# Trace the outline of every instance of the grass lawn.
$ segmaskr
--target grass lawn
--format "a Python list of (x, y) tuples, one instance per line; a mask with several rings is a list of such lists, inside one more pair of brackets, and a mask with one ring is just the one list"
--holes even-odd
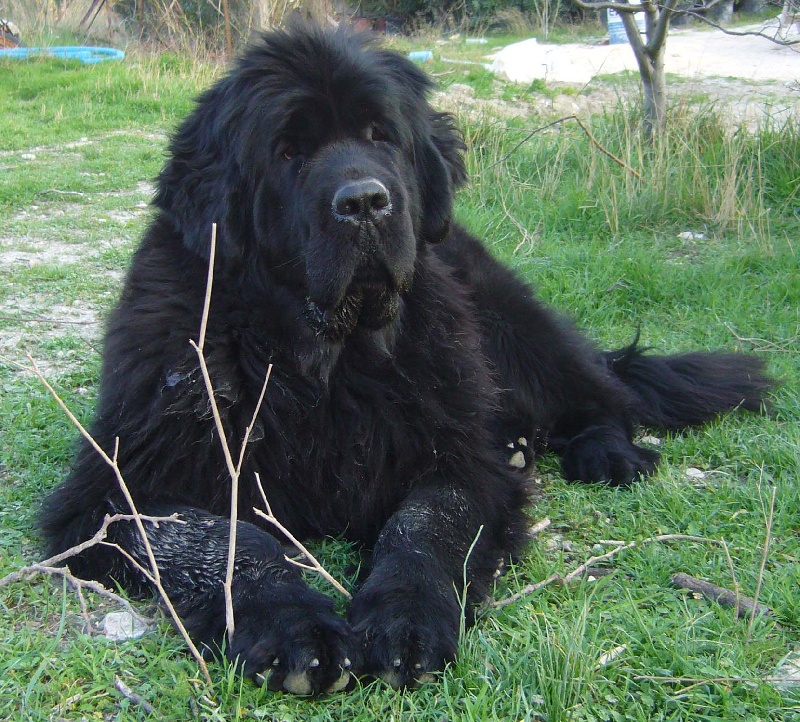
[[(568, 485), (560, 479), (554, 458), (543, 458), (536, 473), (544, 491), (530, 519), (552, 521), (494, 591), (498, 599), (614, 548), (616, 543), (666, 534), (693, 535), (711, 540), (650, 543), (620, 553), (606, 564), (610, 573), (562, 586), (552, 584), (510, 606), (485, 610), (463, 641), (458, 660), (436, 682), (411, 693), (396, 693), (379, 682), (315, 702), (267, 692), (241, 681), (228, 666), (213, 662), (214, 690), (209, 690), (178, 636), (151, 602), (137, 605), (156, 622), (141, 640), (113, 643), (86, 627), (117, 607), (87, 593), (85, 615), (79, 597), (58, 579), (39, 577), (0, 588), (0, 719), (415, 720), (800, 720), (800, 685), (782, 688), (771, 681), (783, 657), (800, 647), (800, 449), (800, 131), (797, 122), (732, 133), (716, 106), (703, 102), (673, 106), (669, 131), (649, 147), (638, 138), (638, 108), (615, 104), (585, 119), (597, 145), (572, 121), (524, 139), (545, 117), (499, 118), (491, 108), (461, 112), (473, 181), (459, 196), (457, 218), (485, 236), (491, 248), (605, 346), (626, 344), (641, 327), (643, 343), (665, 352), (714, 347), (760, 353), (780, 382), (769, 416), (732, 415), (702, 429), (654, 440), (665, 459), (655, 476), (627, 491)], [(89, 420), (96, 392), (102, 320), (117, 295), (127, 261), (148, 219), (148, 202), (168, 134), (219, 69), (172, 56), (136, 57), (93, 67), (53, 60), (0, 65), (0, 290), (0, 356), (20, 362), (30, 352), (80, 419)], [(0, 577), (42, 557), (34, 521), (38, 504), (67, 470), (76, 434), (36, 379), (3, 360), (0, 364)], [(670, 577), (681, 571), (757, 598), (774, 612), (751, 623), (727, 609), (671, 587)], [(457, 77), (482, 98), (535, 104), (537, 90), (502, 87), (477, 68)], [(313, 547), (325, 565), (342, 573), (357, 558), (349, 547), (330, 539)], [(115, 689), (117, 678), (154, 707), (153, 714)], [(597, 143), (641, 175), (640, 179), (598, 150)], [(451, 85), (450, 69), (437, 62), (431, 69)]]

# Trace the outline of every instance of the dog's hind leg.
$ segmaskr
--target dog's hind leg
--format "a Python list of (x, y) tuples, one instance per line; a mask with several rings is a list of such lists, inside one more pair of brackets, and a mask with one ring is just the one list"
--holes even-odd
[(501, 394), (496, 430), (504, 443), (532, 433), (562, 457), (562, 471), (569, 480), (596, 481), (624, 484), (652, 471), (658, 462), (658, 453), (633, 445), (633, 430), (637, 423), (671, 431), (704, 423), (720, 414), (740, 407), (755, 412), (764, 406), (766, 393), (775, 383), (765, 374), (763, 361), (751, 355), (713, 352), (696, 352), (669, 356), (645, 355), (636, 342), (618, 351), (600, 352), (567, 321), (536, 300), (533, 290), (488, 253), (479, 241), (456, 227), (448, 240), (436, 251), (470, 290), (481, 329), (483, 348), (495, 371)]
[(600, 353), (568, 320), (553, 312), (536, 299), (534, 291), (490, 255), (478, 240), (456, 227), (451, 236), (436, 252), (453, 270), (457, 278), (469, 289), (480, 327), (483, 349), (494, 371), (499, 389), (498, 409), (494, 430), (504, 445), (530, 439), (529, 446), (544, 445), (562, 455), (562, 472), (569, 480), (600, 481), (615, 484), (626, 484), (654, 470), (659, 454), (633, 445), (634, 408), (637, 398), (610, 370)]

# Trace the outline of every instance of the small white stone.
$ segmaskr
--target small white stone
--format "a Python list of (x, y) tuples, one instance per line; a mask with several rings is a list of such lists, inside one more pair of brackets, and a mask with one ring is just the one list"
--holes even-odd
[(133, 639), (137, 639), (144, 635), (148, 630), (147, 624), (139, 618), (126, 611), (108, 613), (103, 620), (102, 625), (103, 634), (108, 639), (114, 641), (123, 641)]
[(627, 649), (626, 645), (620, 645), (599, 657), (597, 663), (597, 667), (602, 667), (607, 665), (620, 656)]
[(703, 479), (706, 477), (706, 473), (699, 469), (692, 467), (688, 467), (685, 471), (686, 476), (692, 479)]
[(794, 650), (781, 660), (777, 667), (773, 676), (775, 681), (772, 682), (773, 686), (779, 689), (786, 691), (800, 687), (800, 650)]

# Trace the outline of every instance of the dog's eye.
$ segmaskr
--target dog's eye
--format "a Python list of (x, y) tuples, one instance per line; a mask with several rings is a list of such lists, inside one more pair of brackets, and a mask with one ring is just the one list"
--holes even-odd
[(386, 142), (389, 140), (388, 136), (381, 126), (375, 123), (374, 123), (369, 126), (367, 131), (368, 139), (374, 142)]
[(285, 160), (290, 161), (294, 159), (298, 154), (298, 152), (296, 148), (289, 146), (284, 148), (282, 152), (282, 158)]

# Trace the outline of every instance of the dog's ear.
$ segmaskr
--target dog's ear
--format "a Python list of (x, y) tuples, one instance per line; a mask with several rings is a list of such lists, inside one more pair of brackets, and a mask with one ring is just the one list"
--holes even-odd
[(217, 223), (217, 249), (220, 256), (236, 256), (240, 247), (242, 214), (240, 210), (245, 186), (239, 164), (226, 139), (231, 135), (229, 118), (222, 118), (219, 109), (227, 105), (220, 97), (224, 91), (221, 83), (200, 96), (195, 109), (179, 127), (169, 146), (169, 158), (157, 179), (157, 187), (153, 202), (168, 218), (182, 235), (185, 246), (191, 251), (204, 258), (209, 258), (212, 224)]
[(463, 155), (465, 148), (462, 136), (455, 127), (452, 116), (446, 113), (432, 113), (429, 137), (423, 141), (423, 152), (418, 155), (418, 172), (421, 184), (423, 217), (422, 218), (422, 237), (429, 243), (438, 243), (446, 237), (452, 216), (455, 189), (462, 185), (467, 178)]

